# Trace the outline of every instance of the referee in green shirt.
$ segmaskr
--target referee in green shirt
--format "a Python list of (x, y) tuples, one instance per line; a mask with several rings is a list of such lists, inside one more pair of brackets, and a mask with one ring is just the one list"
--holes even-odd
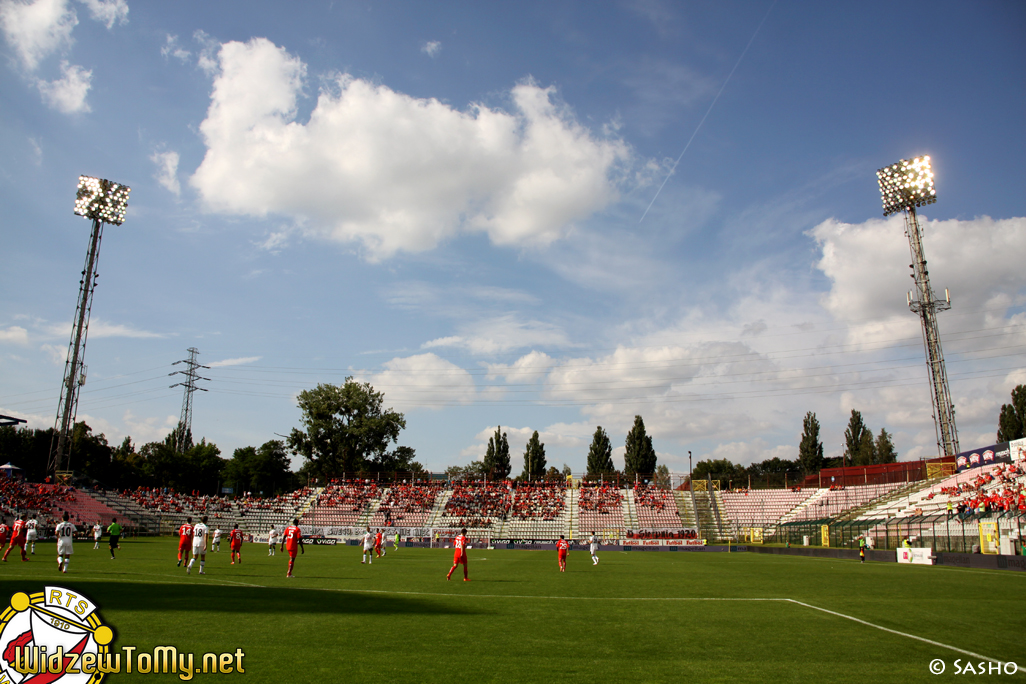
[(116, 518), (112, 518), (112, 523), (107, 529), (109, 537), (109, 546), (111, 554), (111, 559), (115, 559), (115, 549), (119, 548), (119, 539), (122, 532), (122, 528), (118, 523)]

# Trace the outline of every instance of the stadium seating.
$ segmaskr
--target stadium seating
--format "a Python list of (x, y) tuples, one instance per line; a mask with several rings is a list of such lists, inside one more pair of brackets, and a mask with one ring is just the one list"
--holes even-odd
[(786, 515), (813, 495), (816, 490), (796, 489), (777, 489), (730, 491), (721, 492), (720, 497), (723, 504), (723, 514), (738, 527), (773, 527)]

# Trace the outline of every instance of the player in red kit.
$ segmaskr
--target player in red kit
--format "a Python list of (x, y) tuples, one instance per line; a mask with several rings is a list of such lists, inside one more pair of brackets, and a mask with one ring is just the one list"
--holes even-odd
[(9, 531), (9, 528), (5, 522), (0, 518), (0, 549), (7, 543)]
[(183, 561), (183, 555), (186, 562), (189, 560), (189, 555), (191, 551), (193, 540), (193, 533), (192, 518), (187, 516), (187, 521), (179, 529), (180, 540), (178, 554), (178, 561), (177, 566), (180, 567)]
[(447, 575), (447, 581), (451, 579), (451, 575), (458, 565), (462, 563), (463, 567), (464, 581), (469, 581), (467, 563), (467, 552), (466, 528), (463, 528), (460, 535), (456, 536), (454, 540), (454, 559), (452, 567)]
[(235, 564), (236, 560), (238, 556), (238, 561), (241, 565), (241, 549), (243, 538), (242, 532), (238, 528), (238, 524), (236, 523), (229, 535), (229, 540), (231, 556), (231, 564)]
[(27, 530), (24, 518), (24, 514), (20, 514), (14, 523), (11, 532), (11, 537), (10, 544), (3, 555), (2, 560), (6, 562), (11, 549), (16, 546), (20, 547), (21, 556), (23, 561), (28, 561), (25, 551), (26, 534)]
[(383, 555), (382, 551), (383, 537), (383, 532), (379, 529), (376, 534), (374, 540), (376, 557), (381, 558)]
[(557, 544), (558, 563), (560, 572), (565, 572), (567, 555), (569, 547), (569, 543), (565, 539), (561, 534)]
[(282, 550), (287, 550), (289, 554), (289, 562), (288, 566), (287, 577), (293, 577), (292, 572), (295, 560), (297, 554), (297, 550), (305, 554), (305, 550), (303, 547), (301, 531), (298, 525), (298, 519), (294, 519), (293, 524), (287, 527), (283, 533)]

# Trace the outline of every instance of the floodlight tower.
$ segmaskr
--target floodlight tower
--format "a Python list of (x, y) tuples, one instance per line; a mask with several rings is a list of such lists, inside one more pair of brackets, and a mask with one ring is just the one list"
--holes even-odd
[(70, 474), (68, 463), (71, 431), (76, 418), (79, 392), (86, 379), (84, 357), (93, 295), (96, 287), (97, 265), (104, 224), (120, 225), (124, 222), (130, 190), (128, 186), (99, 178), (80, 176), (74, 208), (75, 214), (92, 220), (92, 229), (85, 264), (81, 274), (79, 297), (72, 329), (54, 435), (52, 440), (47, 472), (53, 472), (56, 481), (66, 480)]
[(885, 216), (904, 211), (905, 230), (910, 246), (915, 293), (908, 292), (907, 299), (910, 310), (919, 315), (922, 325), (924, 344), (930, 379), (938, 446), (941, 456), (958, 454), (959, 450), (954, 407), (946, 373), (937, 318), (937, 313), (951, 308), (950, 297), (945, 289), (945, 299), (938, 299), (930, 284), (921, 232), (917, 218), (916, 208), (937, 202), (930, 157), (925, 156), (907, 160), (902, 160), (877, 172)]
[(171, 376), (179, 374), (185, 376), (185, 380), (170, 386), (172, 388), (180, 386), (184, 388), (184, 394), (180, 420), (177, 428), (176, 443), (176, 450), (184, 454), (186, 448), (186, 442), (191, 433), (192, 405), (194, 391), (207, 391), (207, 389), (195, 385), (198, 380), (210, 380), (199, 376), (196, 370), (200, 368), (209, 369), (209, 367), (201, 365), (195, 360), (199, 350), (194, 347), (189, 347), (189, 359), (176, 361), (172, 365), (183, 363), (187, 366), (185, 370), (172, 372)]

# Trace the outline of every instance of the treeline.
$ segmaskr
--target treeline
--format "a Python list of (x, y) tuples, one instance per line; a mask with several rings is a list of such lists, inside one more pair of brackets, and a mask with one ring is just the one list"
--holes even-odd
[[(362, 473), (423, 471), (411, 447), (394, 445), (406, 423), (403, 414), (383, 408), (383, 395), (368, 384), (349, 379), (341, 386), (323, 384), (299, 394), (299, 406), (302, 412), (301, 427), (293, 429), (288, 438), (236, 449), (230, 458), (223, 458), (219, 447), (203, 439), (194, 444), (191, 434), (180, 425), (162, 441), (148, 442), (137, 448), (129, 436), (119, 446), (111, 446), (103, 434), (95, 434), (85, 422), (75, 423), (70, 440), (69, 463), (77, 482), (98, 484), (107, 488), (168, 487), (179, 491), (218, 494), (227, 486), (236, 494), (246, 493), (267, 496), (294, 490), (312, 480), (325, 481), (333, 477)], [(0, 460), (21, 468), (26, 481), (43, 482), (53, 475), (47, 469), (54, 430), (4, 427), (0, 429)], [(291, 472), (291, 456), (300, 455), (305, 460), (298, 472)]]
[[(612, 459), (612, 447), (607, 433), (601, 426), (597, 427), (588, 451), (586, 478), (590, 480), (633, 480), (637, 477), (664, 479), (669, 483), (669, 472), (666, 466), (657, 466), (657, 456), (641, 416), (636, 414), (634, 424), (625, 440), (625, 465), (622, 471), (615, 468)], [(465, 466), (450, 466), (445, 472), (451, 477), (465, 479), (479, 479), (500, 480), (508, 478), (512, 470), (509, 452), (508, 436), (499, 426), (489, 440), (484, 457)], [(563, 464), (562, 470), (547, 463), (544, 443), (540, 442), (538, 431), (534, 431), (525, 447), (523, 455), (523, 471), (515, 479), (519, 481), (528, 481), (564, 479), (572, 473), (570, 466)]]
[[(168, 487), (179, 491), (206, 494), (220, 493), (222, 487), (230, 487), (237, 493), (248, 491), (270, 495), (295, 489), (298, 475), (290, 471), (290, 460), (282, 442), (270, 441), (260, 446), (236, 449), (231, 459), (222, 458), (219, 447), (203, 439), (194, 444), (189, 433), (184, 432), (184, 444), (178, 444), (182, 432), (176, 429), (165, 440), (146, 443), (137, 449), (129, 436), (117, 446), (110, 446), (104, 434), (94, 434), (86, 423), (78, 422), (74, 426), (70, 442), (69, 461), (76, 481), (116, 489), (135, 489), (139, 487)], [(53, 475), (47, 469), (54, 430), (2, 427), (0, 431), (0, 458), (20, 468), (27, 482), (44, 482)]]
[(800, 438), (798, 459), (792, 460), (773, 458), (746, 466), (732, 463), (729, 459), (715, 459), (699, 461), (693, 471), (694, 480), (712, 479), (721, 481), (721, 486), (745, 487), (750, 483), (768, 486), (779, 486), (799, 484), (807, 476), (816, 473), (825, 468), (893, 463), (897, 461), (897, 453), (893, 444), (892, 435), (883, 427), (875, 437), (864, 421), (861, 413), (853, 408), (845, 434), (845, 447), (840, 458), (824, 458), (824, 449), (820, 434), (820, 424), (814, 412), (808, 412), (803, 420), (803, 432)]

